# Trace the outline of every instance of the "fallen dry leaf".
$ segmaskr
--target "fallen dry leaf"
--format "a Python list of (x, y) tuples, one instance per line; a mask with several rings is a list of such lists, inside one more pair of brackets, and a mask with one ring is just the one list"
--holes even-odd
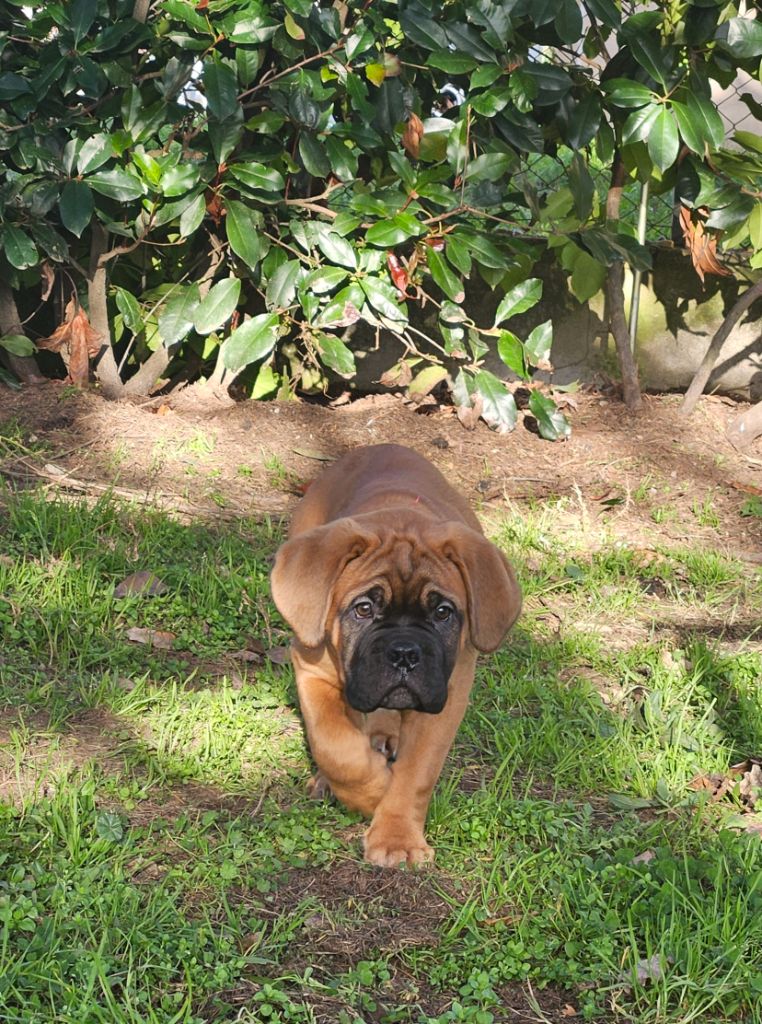
[(690, 252), (694, 268), (702, 283), (707, 273), (719, 276), (732, 276), (732, 272), (724, 267), (719, 262), (716, 254), (717, 236), (713, 234), (707, 234), (704, 228), (704, 222), (708, 214), (707, 210), (702, 208), (692, 210), (685, 206), (680, 205), (679, 217), (685, 243)]
[(468, 430), (473, 430), (475, 429), (483, 411), (483, 401), (480, 395), (471, 396), (471, 406), (460, 405), (456, 406), (456, 414), (458, 419), (463, 427)]
[(287, 664), (291, 659), (290, 647), (275, 647), (269, 649), (265, 652), (267, 657), (272, 663), (280, 665)]
[(401, 361), (395, 364), (381, 375), (380, 382), (383, 386), (390, 388), (404, 388), (408, 386), (412, 380), (413, 376), (411, 368), (406, 361)]
[(163, 581), (150, 571), (138, 571), (125, 578), (114, 588), (114, 598), (120, 598), (137, 594), (158, 595), (166, 593), (169, 588)]
[(72, 296), (66, 307), (64, 322), (47, 338), (40, 339), (37, 343), (38, 348), (61, 353), (68, 370), (68, 381), (78, 386), (86, 386), (89, 380), (89, 360), (99, 354), (101, 335), (91, 326), (85, 311), (78, 303), (76, 296)]
[(644, 851), (632, 858), (632, 864), (648, 863), (654, 859), (656, 855), (654, 851), (649, 849)]
[(175, 639), (175, 634), (170, 632), (140, 627), (132, 627), (127, 632), (127, 639), (133, 642), (147, 645), (154, 648), (171, 650)]

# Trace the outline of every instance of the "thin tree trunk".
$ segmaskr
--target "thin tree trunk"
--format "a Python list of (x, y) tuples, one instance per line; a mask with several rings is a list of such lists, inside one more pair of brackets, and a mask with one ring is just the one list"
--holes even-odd
[[(0, 282), (0, 334), (25, 334), (12, 291), (7, 284)], [(0, 347), (4, 361), (23, 384), (33, 384), (44, 383), (46, 378), (41, 374), (34, 356), (17, 356)]]
[[(630, 335), (624, 310), (624, 266), (622, 260), (617, 260), (608, 267), (605, 286), (606, 304), (609, 331), (613, 335), (617, 351), (622, 379), (624, 402), (629, 411), (637, 411), (643, 407), (637, 365), (633, 355)], [(616, 222), (619, 218), (622, 192), (626, 179), (626, 169), (618, 151), (614, 158), (611, 182), (607, 197), (606, 208), (607, 220)]]
[(738, 298), (713, 337), (701, 363), (685, 395), (679, 410), (680, 415), (687, 416), (692, 413), (706, 385), (719, 357), (721, 349), (743, 314), (753, 303), (756, 299), (762, 297), (762, 277), (752, 285)]
[(89, 317), (91, 325), (101, 336), (101, 349), (94, 366), (96, 376), (100, 382), (104, 396), (111, 399), (118, 398), (123, 394), (124, 386), (119, 374), (113, 350), (107, 304), (108, 275), (106, 265), (100, 261), (108, 246), (108, 234), (95, 218), (92, 223), (92, 235), (88, 281), (88, 295)]

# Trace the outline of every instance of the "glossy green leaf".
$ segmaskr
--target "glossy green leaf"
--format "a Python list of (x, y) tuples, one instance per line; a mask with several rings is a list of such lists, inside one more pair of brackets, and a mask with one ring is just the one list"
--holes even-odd
[(239, 371), (249, 364), (259, 361), (271, 353), (277, 340), (280, 320), (278, 313), (264, 313), (246, 320), (234, 330), (222, 345), (221, 354), (224, 365), (233, 372)]
[(555, 402), (550, 398), (537, 390), (532, 390), (529, 401), (529, 409), (536, 418), (540, 434), (544, 439), (553, 441), (567, 439), (571, 433), (571, 427), (563, 413), (558, 409)]
[(524, 353), (524, 348), (519, 338), (512, 332), (504, 330), (499, 333), (497, 341), (497, 351), (503, 363), (519, 377), (525, 380), (529, 378)]
[(0, 101), (4, 102), (13, 100), (21, 96), (32, 92), (32, 88), (29, 82), (22, 76), (13, 72), (6, 72), (0, 75)]
[(648, 139), (653, 126), (656, 120), (665, 109), (662, 105), (656, 103), (633, 111), (626, 120), (622, 130), (622, 143), (627, 144)]
[(350, 181), (357, 176), (358, 166), (358, 155), (357, 151), (332, 134), (325, 138), (325, 148), (332, 172), (342, 182)]
[(190, 205), (186, 207), (181, 216), (179, 223), (180, 233), (182, 237), (188, 237), (195, 232), (202, 222), (206, 213), (206, 202), (203, 193), (196, 197)]
[(357, 322), (361, 317), (360, 311), (366, 300), (366, 293), (356, 282), (340, 290), (328, 303), (316, 319), (316, 325), (326, 327), (349, 326)]
[(519, 283), (506, 294), (501, 301), (496, 312), (494, 324), (496, 326), (508, 319), (526, 311), (536, 305), (542, 296), (543, 284), (540, 279), (531, 278)]
[(573, 196), (575, 213), (580, 221), (587, 220), (592, 210), (592, 205), (595, 192), (595, 186), (586, 162), (581, 154), (575, 152), (567, 171), (570, 188)]
[(473, 379), (474, 391), (481, 399), (482, 403), (481, 416), (489, 426), (493, 427), (500, 433), (507, 433), (515, 428), (517, 417), (517, 409), (513, 395), (509, 392), (502, 381), (489, 371), (481, 370), (475, 374)]
[(655, 36), (644, 32), (631, 35), (628, 40), (630, 51), (640, 66), (657, 82), (666, 87), (664, 68), (664, 61), (665, 51)]
[(349, 272), (345, 269), (338, 267), (325, 266), (312, 271), (307, 277), (304, 282), (303, 287), (319, 295), (328, 293), (333, 290), (346, 280)]
[(195, 313), (200, 303), (200, 297), (198, 285), (194, 283), (186, 288), (181, 289), (180, 292), (171, 296), (158, 319), (158, 328), (160, 336), (167, 347), (171, 346), (184, 339), (193, 327)]
[(679, 135), (676, 121), (668, 107), (662, 107), (651, 126), (647, 141), (648, 152), (655, 165), (662, 171), (673, 165), (676, 161), (679, 149)]
[(714, 148), (720, 146), (724, 140), (725, 131), (722, 119), (715, 105), (702, 97), (689, 93), (685, 104), (674, 102), (670, 105), (676, 117), (681, 136), (688, 147), (699, 155), (703, 155), (707, 144)]
[(378, 222), (370, 227), (366, 233), (366, 240), (369, 244), (389, 248), (400, 244), (410, 238), (418, 237), (425, 229), (419, 222), (416, 217), (411, 214), (402, 212), (387, 220)]
[(93, 172), (114, 156), (114, 149), (109, 135), (105, 133), (99, 133), (85, 140), (80, 149), (77, 158), (77, 169), (79, 174), (83, 175)]
[(540, 107), (553, 105), (557, 103), (568, 93), (572, 86), (572, 80), (567, 72), (563, 68), (545, 63), (539, 63), (528, 61), (524, 65), (522, 70), (534, 78), (537, 90), (535, 105)]
[(94, 208), (94, 200), (89, 186), (83, 181), (73, 180), (65, 184), (59, 200), (59, 211), (64, 227), (79, 238), (91, 220)]
[(335, 264), (354, 270), (357, 266), (357, 260), (355, 251), (351, 243), (335, 232), (325, 231), (318, 236), (317, 244), (319, 249), (328, 260)]
[(269, 192), (281, 192), (285, 186), (285, 181), (281, 173), (275, 169), (256, 162), (246, 163), (247, 164), (234, 163), (229, 166), (228, 171), (240, 182), (251, 189)]
[(715, 34), (718, 45), (736, 59), (752, 58), (762, 55), (762, 23), (759, 18), (755, 20), (743, 17), (734, 17), (720, 25)]
[(381, 279), (370, 277), (364, 277), (359, 282), (360, 286), (370, 304), (375, 310), (389, 321), (397, 323), (407, 323), (408, 316), (405, 307), (399, 303), (397, 291), (394, 287)]
[(568, 118), (566, 132), (566, 139), (571, 148), (577, 150), (582, 149), (590, 143), (598, 131), (602, 116), (602, 107), (599, 95), (595, 93), (590, 93), (577, 102)]
[(287, 309), (293, 302), (296, 292), (297, 283), (302, 270), (302, 266), (300, 260), (288, 260), (277, 268), (268, 281), (266, 292), (266, 301), (269, 308)]
[(437, 50), (429, 55), (426, 61), (426, 65), (455, 75), (469, 73), (477, 67), (478, 61), (473, 57), (468, 55), (447, 50)]
[(586, 252), (580, 251), (571, 274), (569, 285), (573, 294), (578, 302), (586, 302), (601, 290), (606, 279), (606, 269), (605, 265)]
[(621, 23), (621, 11), (619, 6), (615, 0), (586, 0), (586, 6), (590, 13), (601, 23), (611, 29), (618, 29)]
[(472, 259), (469, 251), (464, 242), (452, 235), (447, 237), (446, 244), (446, 255), (449, 263), (464, 276), (468, 278), (471, 272), (472, 266)]
[(762, 250), (762, 202), (758, 199), (749, 217), (748, 227), (751, 243), (755, 250)]
[(324, 178), (331, 172), (331, 165), (324, 147), (315, 135), (304, 130), (299, 136), (298, 148), (303, 165), (309, 174), (319, 178)]
[(493, 243), (483, 235), (460, 228), (452, 237), (459, 241), (462, 241), (476, 261), (486, 267), (496, 269), (507, 269), (510, 264), (510, 258), (506, 255)]
[(124, 323), (133, 333), (137, 333), (142, 329), (143, 325), (142, 315), (140, 305), (135, 297), (128, 291), (118, 286), (115, 291), (115, 298), (116, 304), (123, 317)]
[(19, 334), (7, 334), (0, 337), (0, 346), (13, 355), (21, 357), (25, 357), (34, 355), (36, 351), (35, 345), (27, 336)]
[(407, 390), (409, 395), (413, 397), (421, 398), (430, 393), (436, 386), (447, 378), (448, 374), (446, 367), (435, 365), (429, 365), (419, 372), (413, 379), (408, 386)]
[(356, 372), (355, 357), (350, 348), (339, 338), (333, 335), (319, 334), (316, 339), (321, 362), (343, 378), (352, 378)]
[(496, 181), (503, 177), (516, 163), (515, 157), (512, 153), (496, 152), (482, 154), (469, 162), (465, 169), (464, 178), (469, 183), (481, 180)]
[(651, 104), (655, 98), (653, 91), (642, 83), (622, 78), (616, 78), (604, 82), (601, 87), (607, 95), (610, 102), (620, 108), (640, 107)]
[(203, 82), (209, 114), (212, 118), (222, 121), (232, 116), (238, 109), (239, 105), (237, 97), (237, 81), (236, 74), (230, 66), (212, 57), (204, 64), (203, 73)]
[(222, 326), (232, 315), (237, 305), (241, 288), (241, 282), (239, 278), (229, 277), (212, 286), (206, 297), (200, 302), (195, 311), (193, 319), (193, 323), (197, 332), (203, 335), (209, 334)]
[(75, 47), (87, 35), (95, 19), (97, 8), (97, 0), (72, 0), (68, 5), (67, 15), (74, 37)]
[(528, 363), (533, 366), (549, 363), (553, 337), (553, 326), (551, 320), (546, 320), (531, 331), (524, 343), (524, 351)]
[(2, 248), (9, 263), (17, 269), (23, 270), (36, 265), (39, 260), (37, 248), (31, 238), (22, 230), (15, 225), (5, 224), (0, 230), (0, 239), (2, 243)]
[(554, 20), (555, 29), (562, 41), (568, 43), (575, 43), (581, 36), (583, 27), (582, 14), (577, 0), (560, 0)]
[(86, 180), (91, 189), (111, 199), (121, 202), (126, 202), (138, 198), (144, 194), (144, 187), (141, 181), (121, 168), (113, 168), (106, 170), (98, 171), (88, 176)]
[(252, 269), (256, 268), (269, 247), (269, 242), (262, 233), (262, 218), (258, 211), (253, 211), (245, 204), (235, 200), (228, 200), (226, 204), (227, 211), (225, 220), (228, 240), (232, 249), (243, 261), (246, 265)]
[(450, 267), (444, 256), (429, 246), (426, 252), (428, 267), (432, 277), (444, 294), (455, 303), (460, 304), (465, 297), (463, 282), (453, 271)]

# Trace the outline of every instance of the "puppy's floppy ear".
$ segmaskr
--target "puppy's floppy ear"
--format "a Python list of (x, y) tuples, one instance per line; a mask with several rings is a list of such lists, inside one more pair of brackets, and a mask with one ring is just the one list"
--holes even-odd
[(351, 518), (343, 518), (300, 534), (285, 542), (278, 550), (271, 576), (271, 592), (278, 610), (294, 631), (299, 641), (307, 647), (318, 647), (325, 638), (326, 622), (334, 587), (348, 563), (362, 554), (373, 541), (373, 535), (366, 532)]
[(445, 557), (452, 561), (460, 571), (466, 588), (471, 643), (481, 652), (495, 651), (520, 614), (522, 600), (521, 591), (513, 570), (502, 552), (482, 535), (469, 527), (456, 523), (447, 523), (437, 529), (436, 545)]

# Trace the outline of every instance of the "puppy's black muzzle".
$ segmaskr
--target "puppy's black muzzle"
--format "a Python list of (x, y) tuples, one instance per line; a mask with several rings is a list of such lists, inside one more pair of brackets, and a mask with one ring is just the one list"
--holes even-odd
[(345, 690), (348, 703), (355, 709), (365, 713), (381, 708), (400, 710), (414, 710), (435, 714), (441, 711), (447, 700), (447, 683), (452, 669), (440, 637), (423, 626), (407, 626), (392, 628), (380, 626), (364, 636), (351, 658)]

